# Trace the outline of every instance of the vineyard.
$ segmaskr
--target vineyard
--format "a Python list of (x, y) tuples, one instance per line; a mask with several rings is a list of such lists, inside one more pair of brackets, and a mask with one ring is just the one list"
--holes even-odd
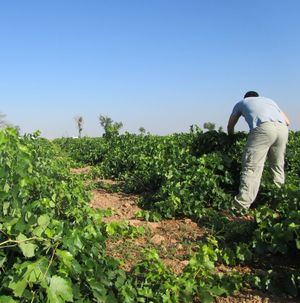
[[(16, 130), (7, 128), (0, 132), (0, 303), (25, 302), (96, 302), (119, 303), (154, 302), (160, 303), (221, 302), (260, 302), (251, 300), (233, 300), (236, 293), (259, 291), (267, 297), (275, 297), (274, 302), (299, 302), (300, 292), (300, 132), (290, 132), (286, 158), (286, 183), (281, 189), (272, 184), (269, 170), (265, 169), (259, 194), (249, 214), (241, 216), (232, 211), (233, 198), (238, 189), (243, 148), (246, 141), (246, 134), (240, 132), (231, 137), (220, 131), (204, 132), (197, 127), (192, 127), (190, 132), (165, 136), (156, 136), (148, 134), (117, 134), (110, 137), (73, 139), (63, 138), (52, 141), (41, 138), (38, 133), (20, 137)], [(126, 264), (129, 246), (123, 246), (117, 257), (115, 251), (120, 243), (134, 243), (140, 238), (146, 239), (149, 223), (164, 224), (175, 222), (189, 222), (189, 241), (181, 233), (171, 251), (162, 249), (163, 241), (155, 245), (143, 245), (143, 251), (137, 254), (138, 247), (132, 247), (131, 265)], [(113, 216), (117, 217), (109, 206), (105, 208), (94, 208), (90, 206), (94, 193), (124, 197), (135, 197), (135, 201), (123, 205), (133, 208), (130, 218), (145, 222), (142, 226), (129, 224), (126, 220), (110, 220)], [(177, 266), (170, 266), (164, 261), (166, 254), (170, 260), (176, 255)], [(182, 256), (177, 257), (179, 246), (188, 248)], [(184, 264), (180, 270), (173, 270), (180, 264)]]

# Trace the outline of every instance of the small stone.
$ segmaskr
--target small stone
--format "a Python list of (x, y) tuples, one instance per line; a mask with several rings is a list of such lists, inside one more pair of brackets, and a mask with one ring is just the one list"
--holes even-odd
[(125, 209), (130, 208), (131, 208), (131, 204), (129, 202), (125, 202), (127, 203), (124, 203), (121, 207)]
[(154, 230), (159, 228), (160, 227), (160, 223), (154, 222), (148, 222), (148, 224), (151, 230)]
[(187, 266), (189, 263), (189, 261), (187, 260), (182, 261), (180, 262), (183, 266)]
[(150, 242), (155, 245), (161, 245), (165, 240), (165, 238), (164, 237), (157, 234), (155, 235), (151, 238)]
[(133, 220), (135, 219), (132, 220), (128, 220), (128, 224), (131, 226), (132, 226), (136, 227), (141, 225), (143, 223), (139, 220)]

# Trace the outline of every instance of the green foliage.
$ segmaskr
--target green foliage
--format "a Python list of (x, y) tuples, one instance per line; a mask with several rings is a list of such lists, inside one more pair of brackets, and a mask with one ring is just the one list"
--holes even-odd
[[(30, 135), (20, 138), (14, 129), (6, 129), (0, 133), (0, 211), (0, 295), (0, 300), (8, 302), (145, 302), (151, 300), (155, 302), (189, 302), (194, 297), (200, 297), (203, 302), (210, 302), (216, 296), (229, 293), (240, 286), (233, 278), (216, 275), (214, 271), (217, 260), (215, 248), (205, 245), (199, 249), (199, 253), (191, 260), (190, 265), (181, 276), (177, 276), (165, 267), (154, 252), (146, 254), (144, 261), (136, 266), (131, 276), (119, 269), (118, 262), (108, 257), (105, 252), (105, 242), (108, 237), (128, 236), (134, 237), (144, 233), (143, 229), (135, 228), (122, 223), (102, 224), (101, 220), (102, 214), (91, 209), (88, 205), (89, 197), (80, 178), (70, 174), (70, 164), (62, 155), (55, 145), (35, 135)], [(128, 166), (134, 163), (134, 158), (129, 158), (124, 167), (114, 166), (111, 171), (121, 178), (130, 181), (132, 176), (126, 175)], [(165, 153), (164, 145), (160, 143), (159, 152)], [(136, 167), (140, 168), (142, 162), (138, 162)], [(116, 139), (109, 144), (120, 142)], [(172, 136), (167, 140), (173, 140)], [(163, 156), (160, 160), (163, 164)]]
[(102, 115), (100, 115), (99, 118), (100, 125), (102, 126), (104, 130), (104, 134), (103, 137), (107, 139), (110, 139), (114, 137), (119, 135), (119, 132), (122, 127), (123, 127), (123, 123), (121, 122), (114, 122), (110, 117)]
[(111, 222), (106, 224), (105, 230), (108, 236), (112, 237), (129, 237), (133, 238), (144, 234), (145, 232), (145, 230), (143, 226), (135, 227), (130, 225), (126, 222), (121, 222)]
[(85, 137), (80, 139), (78, 138), (66, 138), (56, 139), (52, 141), (60, 146), (62, 150), (64, 150), (77, 164), (82, 165), (95, 165), (101, 163), (104, 159), (106, 155), (108, 149), (107, 144), (102, 138), (93, 138)]
[[(105, 243), (106, 237), (105, 227), (100, 220), (101, 216), (88, 207), (89, 195), (85, 190), (81, 181), (69, 173), (70, 165), (60, 155), (54, 145), (45, 140), (39, 138), (35, 135), (19, 138), (15, 130), (11, 129), (6, 129), (0, 132), (0, 269), (0, 287), (1, 301), (12, 302), (16, 301), (23, 302), (87, 302), (94, 300), (109, 302), (107, 298), (117, 297), (115, 282), (124, 273), (117, 268), (117, 263), (105, 255)], [(102, 285), (101, 291), (93, 289), (96, 282)]]
[(174, 275), (163, 263), (155, 251), (151, 250), (145, 252), (143, 261), (137, 264), (132, 271), (131, 283), (123, 286), (122, 293), (124, 297), (122, 302), (175, 302), (184, 302), (189, 303), (196, 297), (205, 303), (213, 302), (215, 297), (223, 295), (227, 295), (238, 289), (242, 286), (240, 276), (236, 274), (231, 275), (217, 274), (215, 269), (218, 259), (219, 251), (215, 244), (205, 244), (199, 247), (198, 251), (190, 261), (188, 265), (180, 276)]
[(208, 130), (211, 131), (215, 130), (216, 125), (215, 124), (215, 123), (210, 122), (206, 122), (203, 124), (203, 128)]
[(135, 213), (135, 217), (140, 218), (142, 218), (147, 221), (153, 222), (157, 222), (161, 221), (162, 217), (158, 212), (152, 211), (142, 210)]
[[(243, 223), (237, 220), (229, 220), (227, 216), (221, 215), (225, 210), (230, 212), (233, 196), (238, 190), (242, 153), (246, 138), (245, 133), (240, 133), (230, 136), (222, 132), (210, 131), (204, 133), (194, 125), (188, 134), (176, 134), (162, 137), (158, 136), (125, 134), (108, 139), (103, 138), (93, 139), (84, 138), (80, 141), (72, 140), (65, 146), (63, 141), (56, 141), (75, 159), (87, 163), (97, 163), (98, 173), (105, 177), (124, 181), (126, 190), (130, 192), (141, 193), (145, 195), (140, 204), (148, 211), (141, 214), (145, 219), (151, 220), (150, 213), (157, 213), (163, 217), (187, 216), (195, 219), (206, 225), (210, 232), (216, 236), (219, 242), (220, 258), (221, 262), (231, 266), (241, 263), (256, 262), (263, 256), (285, 256), (293, 261), (294, 254), (299, 259), (300, 247), (300, 215), (299, 211), (300, 201), (300, 132), (290, 132), (289, 141), (286, 156), (286, 185), (279, 189), (272, 185), (266, 166), (262, 181), (261, 189), (252, 213), (254, 220), (249, 222)], [(277, 288), (266, 285), (276, 285), (277, 273), (272, 272), (271, 277), (257, 277), (263, 282), (257, 283), (263, 289), (269, 290)], [(290, 286), (294, 285), (293, 295), (299, 290), (298, 273), (290, 269), (285, 273)], [(135, 291), (131, 283), (125, 290), (130, 293)], [(79, 160), (78, 153), (84, 144), (83, 155)], [(166, 280), (170, 277), (167, 271)], [(284, 287), (285, 292), (290, 287)], [(5, 188), (9, 191), (9, 184)], [(91, 154), (89, 159), (86, 154)], [(166, 294), (162, 292), (161, 297)]]

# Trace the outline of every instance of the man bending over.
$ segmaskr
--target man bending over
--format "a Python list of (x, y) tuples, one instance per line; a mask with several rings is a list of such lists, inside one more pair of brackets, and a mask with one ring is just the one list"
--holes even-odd
[(288, 141), (288, 127), (290, 123), (289, 119), (273, 100), (264, 97), (260, 97), (258, 92), (250, 91), (245, 94), (244, 99), (236, 104), (229, 119), (227, 128), (229, 136), (234, 133), (234, 128), (241, 115), (244, 117), (249, 126), (250, 131), (244, 151), (242, 163), (242, 168), (240, 181), (239, 192), (235, 198), (235, 206), (240, 209), (248, 209), (256, 198), (258, 191), (266, 157), (268, 156), (273, 177), (274, 182), (277, 186), (281, 186), (284, 182), (285, 178), (284, 171), (284, 159), (287, 141)]

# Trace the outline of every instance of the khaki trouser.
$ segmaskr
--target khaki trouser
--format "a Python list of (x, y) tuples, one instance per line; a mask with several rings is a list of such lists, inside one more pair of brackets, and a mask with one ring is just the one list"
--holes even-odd
[(248, 137), (243, 156), (241, 177), (240, 181), (239, 194), (234, 198), (238, 203), (245, 208), (249, 208), (255, 199), (259, 190), (260, 182), (266, 158), (268, 156), (269, 161), (274, 183), (278, 186), (282, 185), (285, 181), (284, 168), (284, 159), (287, 141), (288, 141), (288, 128), (285, 124), (277, 122), (265, 122), (251, 131)]

